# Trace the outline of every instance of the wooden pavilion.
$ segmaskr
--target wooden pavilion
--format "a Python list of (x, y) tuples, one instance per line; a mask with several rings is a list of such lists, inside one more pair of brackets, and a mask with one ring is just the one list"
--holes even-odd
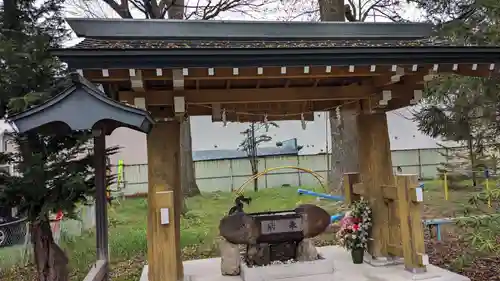
[[(397, 256), (404, 257), (406, 268), (413, 271), (425, 270), (426, 261), (418, 203), (422, 201), (414, 176), (398, 177), (393, 176), (385, 112), (417, 103), (421, 98), (425, 83), (439, 73), (454, 73), (462, 75), (487, 77), (500, 71), (500, 47), (456, 46), (445, 40), (432, 37), (432, 26), (426, 24), (364, 23), (308, 23), (155, 20), (90, 19), (67, 19), (73, 31), (84, 40), (72, 47), (53, 51), (72, 69), (92, 82), (102, 84), (108, 97), (149, 111), (156, 121), (147, 137), (148, 165), (148, 249), (149, 281), (175, 281), (183, 279), (180, 243), (180, 226), (181, 196), (179, 170), (180, 124), (186, 116), (208, 115), (213, 121), (314, 120), (314, 111), (349, 110), (357, 113), (360, 173), (347, 175), (346, 194), (350, 201), (362, 195), (370, 199), (374, 212), (373, 242), (368, 252), (377, 260)], [(397, 208), (391, 208), (391, 200), (398, 200)]]

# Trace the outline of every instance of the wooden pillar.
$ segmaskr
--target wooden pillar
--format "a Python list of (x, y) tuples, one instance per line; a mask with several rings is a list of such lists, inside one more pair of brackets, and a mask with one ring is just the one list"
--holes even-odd
[(373, 240), (369, 245), (369, 253), (374, 257), (388, 257), (387, 249), (389, 236), (388, 221), (389, 214), (387, 205), (384, 200), (382, 185), (394, 185), (394, 178), (392, 169), (390, 145), (389, 140), (386, 113), (376, 113), (374, 114), (360, 114), (357, 121), (358, 133), (359, 149), (358, 153), (361, 179), (365, 188), (365, 196), (369, 201), (373, 211), (373, 221), (372, 236)]
[[(180, 181), (180, 123), (177, 121), (157, 122), (147, 137), (148, 171), (148, 229), (147, 233), (148, 245), (148, 281), (176, 281), (183, 280), (183, 270), (180, 245), (180, 220), (182, 208), (182, 193)], [(160, 208), (169, 208), (169, 223), (165, 225), (161, 223)], [(173, 192), (173, 200), (168, 199), (172, 196), (169, 191)]]
[(106, 190), (106, 161), (105, 150), (106, 146), (105, 141), (105, 135), (103, 130), (93, 130), (94, 140), (94, 158), (95, 180), (95, 185), (96, 189), (95, 200), (96, 234), (96, 243), (97, 259), (104, 261), (105, 270), (105, 275), (103, 280), (107, 280), (108, 276), (109, 251), (108, 234), (108, 220), (107, 213)]

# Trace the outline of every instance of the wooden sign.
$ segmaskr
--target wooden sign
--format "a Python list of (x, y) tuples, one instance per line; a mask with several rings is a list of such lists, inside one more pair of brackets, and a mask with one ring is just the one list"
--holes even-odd
[(302, 218), (288, 218), (269, 220), (265, 220), (261, 221), (261, 234), (264, 235), (293, 232), (299, 232), (303, 231)]

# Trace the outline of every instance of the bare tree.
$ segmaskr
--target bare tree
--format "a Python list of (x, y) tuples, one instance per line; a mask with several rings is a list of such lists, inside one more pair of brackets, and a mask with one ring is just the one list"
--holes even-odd
[(363, 22), (369, 19), (375, 21), (379, 18), (383, 18), (392, 21), (403, 21), (403, 18), (401, 16), (401, 0), (347, 0), (347, 4), (345, 4), (345, 16), (348, 21), (361, 21)]
[(297, 20), (304, 21), (352, 21), (375, 21), (380, 19), (394, 21), (403, 21), (402, 15), (402, 6), (399, 0), (288, 0), (286, 1), (282, 0), (276, 5), (272, 11), (274, 13), (279, 13), (277, 19), (291, 21)]
[[(246, 152), (251, 165), (252, 172), (252, 176), (256, 176), (258, 174), (258, 146), (262, 143), (268, 142), (272, 140), (272, 137), (267, 134), (270, 127), (279, 127), (278, 123), (272, 122), (251, 122), (249, 126), (245, 131), (241, 132), (244, 137), (243, 141), (240, 144), (238, 148)], [(253, 179), (254, 185), (254, 191), (258, 191), (258, 178), (256, 177)], [(260, 131), (265, 128), (265, 133)]]
[[(346, 107), (340, 107), (334, 111), (330, 111), (330, 125), (332, 146), (331, 161), (331, 167), (328, 178), (329, 187), (331, 191), (338, 192), (342, 191), (343, 179), (343, 174), (347, 172), (353, 172), (359, 169), (357, 150), (357, 135), (356, 112)], [(347, 0), (347, 4), (342, 0), (317, 0), (318, 8), (321, 21), (365, 21), (371, 16), (375, 21), (377, 16), (386, 18), (393, 21), (399, 21), (403, 19), (399, 16), (400, 0)]]
[(206, 20), (218, 18), (226, 12), (244, 14), (253, 17), (257, 14), (266, 11), (266, 7), (279, 0), (209, 0), (205, 1), (197, 0), (69, 0), (68, 4), (70, 8), (68, 12), (74, 14), (92, 17), (118, 17), (131, 19), (136, 18), (159, 19), (167, 18), (176, 19), (201, 19)]

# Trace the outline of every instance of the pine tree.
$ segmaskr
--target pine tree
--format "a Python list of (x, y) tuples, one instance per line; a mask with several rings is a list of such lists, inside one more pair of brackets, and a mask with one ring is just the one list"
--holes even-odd
[[(26, 216), (29, 222), (38, 281), (64, 281), (69, 280), (67, 265), (68, 260), (65, 254), (54, 241), (50, 227), (49, 214), (62, 210), (67, 215), (71, 216), (79, 203), (86, 202), (94, 190), (93, 156), (89, 142), (90, 132), (76, 132), (69, 135), (42, 135), (36, 132), (32, 132), (25, 134), (13, 134), (16, 151), (0, 154), (0, 162), (14, 165), (15, 173), (11, 174), (5, 173), (0, 174), (0, 206), (15, 207)], [(63, 65), (49, 53), (50, 48), (59, 47), (67, 32), (63, 29), (62, 8), (63, 0), (30, 1), (26, 0), (5, 0), (0, 10), (1, 27), (0, 40), (0, 96), (1, 114), (7, 117), (43, 102), (50, 98), (68, 86), (64, 77)], [(116, 148), (108, 149), (108, 154), (115, 152)]]

